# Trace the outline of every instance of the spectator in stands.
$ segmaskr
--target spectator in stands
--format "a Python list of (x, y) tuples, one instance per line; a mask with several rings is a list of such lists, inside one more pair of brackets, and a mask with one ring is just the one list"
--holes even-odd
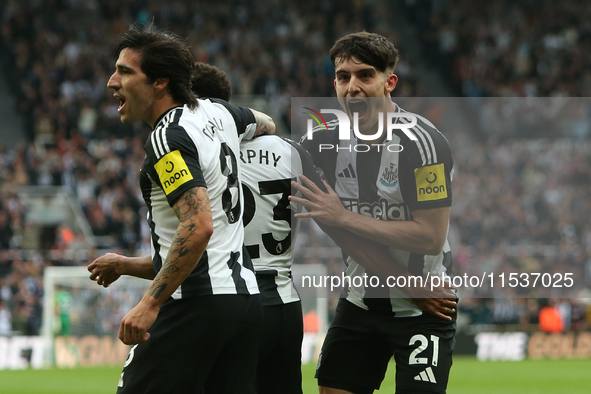
[(555, 300), (550, 299), (542, 303), (546, 305), (541, 308), (539, 315), (539, 330), (546, 333), (558, 333), (563, 331), (565, 327), (563, 319), (557, 306)]
[(11, 223), (9, 222), (9, 218), (8, 213), (4, 210), (0, 208), (0, 249), (8, 249), (10, 246), (10, 242), (14, 233)]
[[(444, 77), (452, 83), (456, 93), (465, 96), (518, 96), (525, 97), (548, 96), (589, 96), (591, 92), (591, 75), (586, 67), (591, 59), (586, 47), (588, 43), (586, 22), (590, 16), (584, 0), (568, 0), (558, 3), (548, 2), (540, 3), (500, 1), (477, 5), (469, 0), (446, 2), (427, 0), (406, 2), (411, 17), (415, 19), (423, 40), (423, 52), (433, 65), (439, 67)], [(589, 131), (575, 126), (572, 136), (587, 135)]]
[[(148, 239), (149, 228), (117, 224), (115, 214), (132, 210), (136, 217), (143, 202), (134, 189), (136, 173), (143, 160), (143, 143), (149, 129), (121, 124), (111, 96), (104, 89), (112, 62), (106, 41), (114, 42), (131, 20), (148, 21), (153, 16), (160, 25), (172, 24), (188, 37), (198, 59), (217, 65), (228, 74), (236, 94), (264, 93), (278, 106), (289, 127), (289, 97), (294, 96), (330, 96), (333, 92), (327, 81), (334, 73), (326, 51), (335, 38), (344, 34), (342, 25), (355, 30), (381, 30), (389, 13), (380, 2), (358, 2), (347, 8), (342, 2), (305, 0), (288, 4), (279, 12), (263, 0), (249, 8), (235, 1), (235, 8), (221, 3), (204, 7), (195, 2), (172, 8), (167, 0), (112, 5), (108, 2), (32, 2), (9, 0), (0, 5), (0, 64), (23, 120), (29, 144), (11, 149), (0, 147), (0, 208), (8, 217), (4, 228), (0, 216), (0, 274), (13, 284), (12, 268), (15, 250), (37, 250), (39, 228), (25, 221), (25, 208), (17, 197), (20, 185), (61, 184), (77, 195), (96, 235), (105, 235), (103, 246), (130, 249), (135, 240)], [(526, 141), (477, 139), (450, 133), (449, 138), (467, 141), (453, 153), (458, 171), (454, 180), (456, 192), (450, 231), (460, 237), (454, 255), (464, 269), (483, 263), (495, 268), (505, 261), (518, 265), (537, 264), (548, 272), (558, 264), (583, 267), (578, 276), (589, 289), (591, 282), (591, 227), (586, 222), (591, 215), (591, 184), (588, 173), (591, 154), (589, 148), (589, 114), (573, 104), (570, 114), (574, 120), (564, 128), (563, 135), (579, 139), (573, 147), (547, 142), (538, 150)], [(591, 95), (591, 73), (585, 67), (591, 61), (585, 24), (589, 16), (583, 0), (566, 0), (560, 3), (494, 2), (477, 5), (468, 0), (445, 2), (425, 0), (405, 2), (423, 40), (423, 56), (441, 68), (460, 96), (500, 96)], [(298, 250), (322, 253), (331, 273), (340, 274), (342, 261), (331, 254), (326, 237), (304, 222), (301, 230), (315, 235), (298, 239)], [(401, 81), (412, 80), (406, 87), (399, 84), (394, 92), (420, 97), (415, 77), (417, 66), (413, 62), (398, 66), (410, 74)], [(492, 321), (493, 300), (480, 300), (476, 321)], [(52, 264), (83, 264), (87, 262), (54, 260)], [(295, 256), (298, 263), (314, 261), (307, 256)], [(524, 252), (515, 252), (516, 245), (532, 246)], [(20, 287), (14, 286), (15, 299), (20, 300)], [(35, 146), (36, 131), (44, 137)], [(498, 127), (501, 122), (481, 122)], [(124, 193), (113, 190), (120, 183)], [(19, 305), (9, 301), (11, 311)]]
[(3, 299), (0, 298), (0, 336), (7, 336), (11, 335), (12, 329), (12, 319), (10, 311), (8, 307), (8, 303)]

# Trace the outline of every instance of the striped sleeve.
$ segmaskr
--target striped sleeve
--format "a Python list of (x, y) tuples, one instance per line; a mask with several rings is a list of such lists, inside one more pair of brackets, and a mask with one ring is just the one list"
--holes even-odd
[[(411, 139), (406, 136), (401, 142), (404, 148), (400, 155), (400, 162), (399, 171), (401, 192), (405, 201), (411, 210), (427, 209), (450, 206), (452, 200), (451, 177), (453, 169), (453, 161), (449, 144), (446, 138), (427, 120), (417, 115), (417, 125), (409, 130), (416, 139)], [(408, 122), (400, 118), (404, 124)]]
[(194, 187), (207, 187), (201, 168), (197, 149), (185, 129), (177, 124), (159, 127), (152, 132), (145, 145), (148, 163), (147, 167), (150, 175), (163, 190), (171, 207), (177, 199), (187, 190)]
[(249, 140), (254, 137), (256, 129), (256, 120), (253, 113), (249, 108), (241, 107), (235, 107), (231, 105), (227, 102), (223, 100), (219, 99), (210, 99), (210, 101), (214, 103), (221, 104), (232, 116), (236, 125), (237, 131), (240, 138), (245, 140)]

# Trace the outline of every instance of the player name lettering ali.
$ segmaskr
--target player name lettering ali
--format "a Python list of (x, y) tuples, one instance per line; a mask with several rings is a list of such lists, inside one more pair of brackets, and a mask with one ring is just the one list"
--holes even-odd
[(203, 133), (207, 136), (212, 140), (214, 139), (214, 135), (219, 131), (223, 131), (223, 124), (221, 120), (219, 119), (213, 118), (207, 121), (209, 122), (204, 126), (203, 131)]

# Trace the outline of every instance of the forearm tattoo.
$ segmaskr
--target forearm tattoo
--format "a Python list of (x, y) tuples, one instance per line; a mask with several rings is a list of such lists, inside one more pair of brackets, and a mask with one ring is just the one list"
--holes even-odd
[(153, 286), (151, 286), (149, 294), (155, 298), (158, 298), (162, 292), (163, 292), (167, 285), (167, 283), (163, 283), (155, 287)]
[(171, 246), (166, 260), (150, 286), (148, 293), (157, 299), (166, 288), (170, 282), (170, 275), (181, 270), (178, 259), (183, 257), (191, 253), (195, 245), (193, 234), (197, 231), (198, 220), (197, 216), (202, 212), (211, 212), (209, 197), (206, 189), (202, 188), (192, 188), (184, 193), (174, 205), (173, 209), (180, 222), (176, 233), (172, 241)]
[(265, 114), (255, 111), (253, 113), (255, 117), (257, 126), (255, 135), (270, 134), (274, 134), (276, 129), (275, 124), (271, 117)]

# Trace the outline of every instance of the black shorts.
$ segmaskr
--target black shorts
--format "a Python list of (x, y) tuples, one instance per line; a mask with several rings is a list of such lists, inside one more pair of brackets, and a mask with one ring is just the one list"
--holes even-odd
[(323, 386), (350, 391), (356, 394), (370, 394), (379, 387), (384, 378), (389, 361), (394, 356), (396, 363), (396, 393), (445, 393), (452, 361), (452, 353), (455, 343), (455, 315), (453, 322), (447, 322), (434, 316), (426, 314), (418, 317), (396, 317), (370, 312), (356, 306), (345, 299), (340, 299), (334, 320), (328, 331), (318, 362), (316, 376), (319, 386)]
[(301, 355), (301, 349), (303, 337), (303, 322), (301, 301), (286, 304), (270, 306), (264, 306), (264, 321), (259, 351), (256, 380), (257, 394), (302, 394)]
[(202, 394), (255, 394), (255, 375), (257, 352), (263, 316), (262, 305), (259, 295), (250, 296), (242, 295), (213, 295), (179, 300), (171, 299), (164, 303), (154, 324), (149, 331), (151, 336), (148, 340), (132, 348), (123, 369), (117, 393), (124, 394), (170, 393), (179, 394), (189, 393)]

